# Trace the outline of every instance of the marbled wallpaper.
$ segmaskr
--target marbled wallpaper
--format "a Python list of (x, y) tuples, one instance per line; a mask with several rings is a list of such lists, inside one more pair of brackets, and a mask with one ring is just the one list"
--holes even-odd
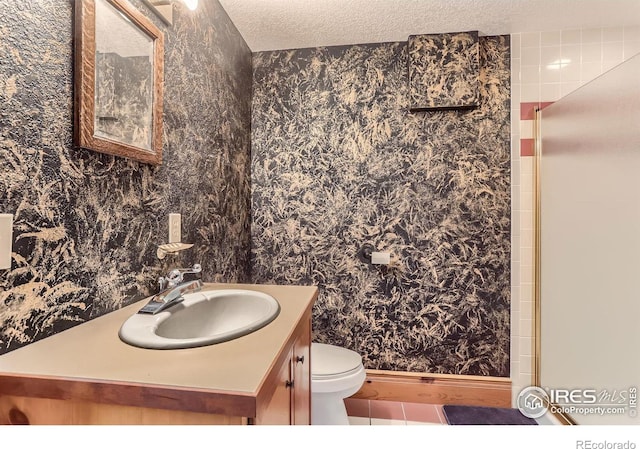
[(420, 109), (471, 107), (477, 107), (479, 97), (479, 39), (478, 32), (463, 32), (409, 36), (407, 46), (408, 58), (410, 109)]
[[(197, 12), (191, 12), (176, 1), (173, 27), (166, 26), (139, 0), (131, 2), (165, 32), (165, 69), (163, 165), (157, 167), (73, 147), (72, 43), (73, 1), (47, 0), (0, 0), (0, 212), (15, 214), (12, 270), (0, 270), (0, 354), (134, 302), (154, 291), (156, 278), (173, 267), (202, 263), (205, 280), (248, 282), (250, 241), (250, 155), (251, 53), (217, 0), (201, 0)], [(157, 245), (167, 241), (169, 212), (183, 213), (183, 240), (196, 244), (192, 249), (159, 262), (155, 255)]]
[[(254, 53), (252, 133), (252, 280), (260, 283), (317, 284), (321, 290), (313, 315), (314, 340), (346, 346), (362, 354), (367, 368), (404, 371), (509, 376), (510, 276), (510, 60), (509, 36), (480, 37), (479, 105), (476, 109), (429, 112), (409, 112), (407, 43), (388, 43)], [(375, 266), (359, 261), (358, 252), (368, 243), (378, 251), (391, 251), (394, 262), (389, 266)]]

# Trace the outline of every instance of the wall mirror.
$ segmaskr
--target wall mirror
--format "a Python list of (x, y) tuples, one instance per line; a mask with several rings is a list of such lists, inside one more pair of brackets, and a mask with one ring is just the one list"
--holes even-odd
[(76, 145), (100, 152), (129, 158), (147, 163), (162, 164), (162, 110), (163, 88), (163, 36), (158, 28), (125, 0), (75, 0), (75, 49), (74, 88), (75, 110), (74, 136)]

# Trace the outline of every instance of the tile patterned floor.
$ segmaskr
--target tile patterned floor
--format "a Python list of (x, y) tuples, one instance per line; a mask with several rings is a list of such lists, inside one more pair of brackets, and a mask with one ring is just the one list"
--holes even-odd
[(401, 402), (346, 398), (345, 404), (351, 425), (442, 425), (447, 423), (443, 413), (441, 405)]

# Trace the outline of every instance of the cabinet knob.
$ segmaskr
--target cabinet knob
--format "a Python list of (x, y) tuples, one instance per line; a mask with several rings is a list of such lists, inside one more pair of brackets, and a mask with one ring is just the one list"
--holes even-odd
[(285, 383), (286, 388), (293, 388), (294, 386), (294, 381), (289, 380), (288, 379)]
[(305, 357), (306, 356), (296, 356), (296, 359), (295, 359), (297, 363), (304, 363)]

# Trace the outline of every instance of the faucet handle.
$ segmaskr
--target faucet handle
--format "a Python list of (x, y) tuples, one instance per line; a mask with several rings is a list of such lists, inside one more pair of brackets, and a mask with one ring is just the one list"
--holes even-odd
[(174, 269), (170, 271), (166, 277), (166, 281), (176, 284), (182, 281), (182, 272), (178, 269)]
[(187, 276), (191, 279), (188, 280), (193, 280), (200, 279), (201, 277), (202, 268), (200, 264), (195, 264), (190, 268), (177, 268), (170, 271), (167, 276), (166, 279), (169, 285), (176, 285), (183, 282), (185, 275), (194, 275), (192, 276)]
[(158, 291), (161, 292), (167, 288), (168, 286), (169, 281), (167, 278), (160, 276), (158, 279)]
[(202, 277), (202, 268), (200, 264), (194, 264), (192, 268), (191, 269), (187, 269), (182, 271), (182, 282), (184, 282), (194, 280), (200, 280)]

